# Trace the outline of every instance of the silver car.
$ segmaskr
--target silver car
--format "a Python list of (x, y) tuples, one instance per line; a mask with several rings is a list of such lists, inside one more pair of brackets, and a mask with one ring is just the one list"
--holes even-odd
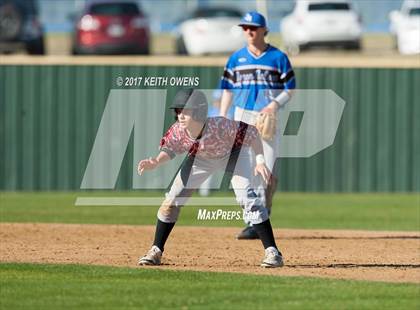
[(394, 11), (390, 13), (390, 18), (391, 22), (390, 29), (395, 38), (398, 51), (402, 54), (416, 54), (420, 53), (420, 1), (408, 1), (406, 0), (403, 4), (400, 11)]

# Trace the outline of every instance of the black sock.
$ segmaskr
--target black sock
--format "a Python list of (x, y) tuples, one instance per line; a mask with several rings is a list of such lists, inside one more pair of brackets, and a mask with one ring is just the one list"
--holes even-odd
[(175, 224), (176, 223), (167, 223), (163, 222), (158, 219), (157, 221), (155, 234), (155, 238), (153, 244), (154, 245), (158, 247), (163, 253), (164, 250), (164, 246), (166, 242), (168, 237), (172, 230)]
[(263, 244), (265, 250), (269, 247), (274, 247), (277, 249), (270, 220), (268, 218), (267, 220), (259, 224), (254, 224), (253, 226)]

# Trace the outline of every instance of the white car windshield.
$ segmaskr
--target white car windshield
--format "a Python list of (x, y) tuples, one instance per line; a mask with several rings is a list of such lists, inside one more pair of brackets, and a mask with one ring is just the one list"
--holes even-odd
[(321, 3), (315, 3), (309, 4), (308, 10), (311, 11), (345, 11), (350, 10), (349, 4), (347, 3), (324, 2), (323, 2), (319, 2)]

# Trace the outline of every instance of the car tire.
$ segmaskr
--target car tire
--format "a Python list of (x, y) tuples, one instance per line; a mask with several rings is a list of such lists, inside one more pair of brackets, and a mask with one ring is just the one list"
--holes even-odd
[(308, 51), (310, 48), (311, 47), (307, 44), (301, 44), (298, 46), (298, 50), (301, 52)]
[(79, 55), (80, 54), (79, 50), (75, 47), (73, 47), (71, 51), (71, 54), (74, 55)]
[(178, 38), (177, 37), (176, 44), (176, 50), (177, 54), (182, 55), (186, 55), (188, 54), (183, 37), (182, 36)]
[(140, 52), (141, 55), (149, 55), (150, 53), (150, 46), (148, 45), (149, 46), (145, 46)]
[(44, 38), (42, 37), (38, 38), (38, 39), (30, 41), (26, 43), (26, 49), (29, 54), (34, 55), (44, 55), (45, 53)]
[(359, 40), (356, 41), (348, 43), (345, 47), (345, 49), (350, 50), (354, 50), (356, 51), (361, 50), (361, 44)]

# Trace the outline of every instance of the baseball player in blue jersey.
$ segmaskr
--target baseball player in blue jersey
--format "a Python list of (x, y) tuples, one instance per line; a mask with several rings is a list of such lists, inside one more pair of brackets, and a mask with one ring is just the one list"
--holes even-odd
[[(220, 115), (226, 117), (232, 103), (235, 107), (234, 120), (245, 122), (252, 125), (256, 125), (258, 118), (264, 114), (276, 115), (277, 111), (290, 100), (295, 84), (295, 76), (288, 57), (281, 51), (275, 47), (265, 42), (265, 37), (268, 32), (264, 16), (256, 11), (245, 14), (240, 23), (247, 41), (247, 46), (233, 53), (227, 61), (221, 81), (221, 88), (223, 92), (221, 102)], [(267, 165), (272, 174), (266, 188), (261, 190), (261, 195), (265, 197), (266, 208), (270, 212), (277, 182), (275, 162), (279, 151), (279, 144), (280, 132), (275, 128), (275, 135), (268, 140), (263, 140), (264, 153)], [(238, 239), (257, 239), (258, 235), (249, 223), (245, 223), (249, 225), (238, 235)], [(254, 157), (250, 155), (250, 161)]]

